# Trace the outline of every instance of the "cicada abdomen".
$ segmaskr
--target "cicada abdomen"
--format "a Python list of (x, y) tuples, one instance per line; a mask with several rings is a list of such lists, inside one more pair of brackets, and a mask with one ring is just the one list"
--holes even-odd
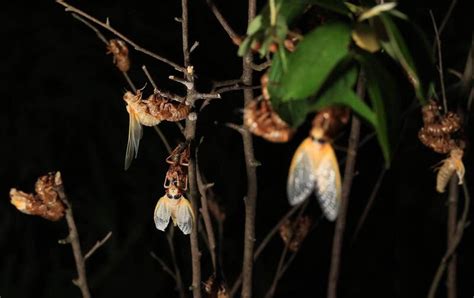
[(309, 197), (312, 192), (314, 192), (325, 216), (328, 220), (334, 221), (337, 217), (341, 193), (341, 178), (336, 156), (331, 144), (323, 138), (322, 130), (313, 128), (311, 136), (307, 138), (300, 144), (293, 157), (290, 167), (287, 185), (287, 192), (290, 205), (295, 205), (300, 203)]
[(450, 152), (450, 156), (443, 161), (443, 163), (439, 169), (437, 176), (436, 190), (442, 194), (445, 190), (446, 186), (451, 178), (453, 174), (457, 173), (459, 184), (463, 184), (463, 178), (465, 173), (465, 169), (462, 160), (463, 154), (463, 150), (459, 149), (455, 149)]
[(158, 230), (164, 231), (168, 225), (171, 217), (171, 219), (176, 227), (177, 226), (186, 235), (191, 233), (192, 231), (194, 219), (194, 214), (190, 202), (182, 195), (181, 190), (174, 186), (172, 186), (166, 190), (166, 194), (158, 200), (154, 212), (154, 219), (155, 225)]
[(108, 52), (106, 53), (111, 53), (113, 56), (113, 61), (119, 70), (123, 72), (127, 72), (130, 68), (129, 52), (127, 47), (124, 41), (119, 39), (111, 39), (108, 45), (107, 46)]

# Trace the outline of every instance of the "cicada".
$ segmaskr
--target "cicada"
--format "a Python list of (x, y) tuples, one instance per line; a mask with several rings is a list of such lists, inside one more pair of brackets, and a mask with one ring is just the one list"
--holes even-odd
[(194, 214), (190, 203), (183, 195), (181, 190), (176, 185), (172, 184), (169, 188), (166, 189), (166, 194), (158, 200), (154, 212), (154, 221), (157, 229), (163, 231), (165, 230), (169, 223), (170, 217), (173, 222), (174, 226), (178, 226), (181, 231), (186, 235), (191, 233), (192, 231), (194, 219)]
[(334, 221), (337, 217), (339, 204), (341, 196), (341, 181), (340, 172), (337, 159), (333, 148), (331, 144), (331, 140), (342, 125), (347, 124), (350, 114), (348, 108), (334, 107), (329, 107), (319, 112), (313, 121), (313, 126), (309, 136), (300, 145), (297, 149), (294, 155), (290, 166), (287, 187), (288, 200), (291, 205), (296, 205), (308, 198), (313, 190), (318, 200), (321, 208), (325, 216), (328, 220)]
[(451, 151), (449, 157), (443, 161), (443, 163), (439, 169), (437, 176), (436, 190), (442, 194), (445, 190), (446, 186), (454, 173), (458, 175), (459, 184), (463, 184), (463, 178), (465, 173), (465, 169), (462, 161), (463, 153), (463, 149), (455, 149)]
[(341, 180), (339, 168), (336, 156), (330, 141), (324, 137), (324, 131), (319, 127), (313, 127), (310, 136), (305, 139), (299, 146), (294, 155), (290, 166), (287, 187), (288, 200), (291, 205), (296, 205), (302, 202), (310, 196), (313, 190), (318, 200), (321, 208), (326, 218), (331, 221), (336, 220), (341, 194)]
[(119, 39), (111, 39), (108, 45), (107, 46), (108, 52), (106, 53), (114, 55), (113, 56), (113, 61), (114, 63), (120, 71), (124, 72), (128, 71), (130, 67), (129, 52), (127, 47), (124, 41)]
[(132, 161), (138, 154), (139, 143), (143, 133), (142, 130), (142, 125), (147, 126), (153, 126), (158, 124), (162, 121), (177, 121), (184, 120), (189, 113), (190, 107), (183, 103), (179, 103), (167, 98), (162, 97), (156, 94), (151, 95), (148, 99), (142, 101), (142, 96), (141, 91), (138, 90), (136, 95), (129, 91), (125, 93), (123, 98), (127, 105), (126, 109), (129, 114), (129, 127), (128, 140), (125, 161), (125, 169), (128, 169)]

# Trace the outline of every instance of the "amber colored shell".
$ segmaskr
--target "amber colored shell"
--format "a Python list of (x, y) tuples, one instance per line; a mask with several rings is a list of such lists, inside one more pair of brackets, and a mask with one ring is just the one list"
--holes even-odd
[(111, 39), (107, 47), (109, 54), (110, 52), (113, 56), (113, 61), (119, 70), (123, 72), (127, 72), (130, 68), (129, 52), (127, 47), (124, 41), (117, 39)]

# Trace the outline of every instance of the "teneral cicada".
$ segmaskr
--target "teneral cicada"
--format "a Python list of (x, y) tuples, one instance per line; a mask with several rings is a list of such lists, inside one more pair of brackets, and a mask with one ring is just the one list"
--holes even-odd
[(119, 70), (123, 72), (127, 72), (128, 71), (130, 67), (129, 52), (127, 47), (124, 41), (119, 39), (111, 39), (108, 44), (107, 47), (108, 51), (107, 54), (111, 53), (113, 56), (113, 61)]
[(170, 99), (159, 96), (156, 94), (151, 95), (148, 99), (142, 101), (142, 96), (141, 91), (137, 91), (136, 95), (129, 91), (124, 94), (123, 100), (128, 104), (126, 108), (129, 114), (129, 127), (128, 140), (125, 161), (125, 170), (129, 167), (133, 158), (137, 156), (140, 140), (142, 136), (142, 125), (147, 126), (153, 126), (158, 124), (162, 121), (177, 121), (184, 120), (189, 113), (190, 107), (183, 103), (176, 102)]
[(184, 234), (190, 234), (192, 231), (194, 219), (194, 214), (190, 203), (183, 195), (181, 190), (172, 183), (171, 186), (166, 189), (166, 194), (158, 200), (154, 212), (154, 221), (157, 229), (163, 231), (165, 230), (168, 225), (171, 217), (171, 219), (176, 227), (177, 225)]
[(290, 166), (287, 184), (287, 194), (290, 205), (297, 205), (309, 197), (313, 190), (318, 200), (321, 208), (325, 216), (328, 220), (334, 221), (337, 217), (339, 204), (341, 196), (341, 177), (337, 159), (329, 138), (327, 133), (332, 132), (333, 128), (348, 121), (348, 117), (345, 112), (337, 117), (330, 116), (339, 113), (337, 108), (330, 108), (319, 113), (313, 122), (313, 127), (310, 134), (300, 145), (297, 149), (294, 155)]
[(465, 173), (465, 169), (462, 161), (463, 153), (463, 149), (455, 149), (450, 152), (450, 156), (443, 161), (441, 166), (439, 169), (437, 176), (436, 190), (442, 194), (445, 190), (446, 186), (454, 173), (458, 175), (459, 184), (463, 184), (463, 178)]

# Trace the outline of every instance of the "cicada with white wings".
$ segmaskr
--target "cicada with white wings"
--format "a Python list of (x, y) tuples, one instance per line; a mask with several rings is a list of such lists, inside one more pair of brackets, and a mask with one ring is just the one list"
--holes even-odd
[(178, 226), (181, 231), (186, 235), (192, 232), (194, 220), (194, 215), (192, 207), (190, 203), (182, 194), (181, 190), (173, 184), (166, 190), (166, 194), (158, 200), (154, 212), (154, 221), (157, 229), (163, 231), (167, 228), (171, 217), (174, 226)]
[(123, 99), (127, 104), (126, 108), (129, 115), (129, 127), (128, 140), (125, 161), (125, 170), (128, 169), (133, 159), (137, 157), (140, 140), (143, 134), (142, 125), (147, 126), (153, 126), (157, 125), (162, 121), (177, 121), (184, 120), (190, 112), (190, 106), (183, 103), (176, 102), (171, 99), (165, 98), (156, 94), (152, 94), (147, 100), (142, 100), (142, 94), (140, 90), (138, 90), (136, 95), (129, 91), (124, 94)]
[(291, 205), (296, 205), (302, 202), (306, 199), (314, 192), (317, 198), (321, 208), (326, 218), (331, 221), (335, 220), (337, 216), (341, 195), (341, 180), (339, 168), (335, 153), (330, 142), (324, 139), (322, 129), (318, 128), (313, 128), (310, 137), (306, 138), (300, 145), (294, 155), (290, 167), (287, 188), (288, 200)]

